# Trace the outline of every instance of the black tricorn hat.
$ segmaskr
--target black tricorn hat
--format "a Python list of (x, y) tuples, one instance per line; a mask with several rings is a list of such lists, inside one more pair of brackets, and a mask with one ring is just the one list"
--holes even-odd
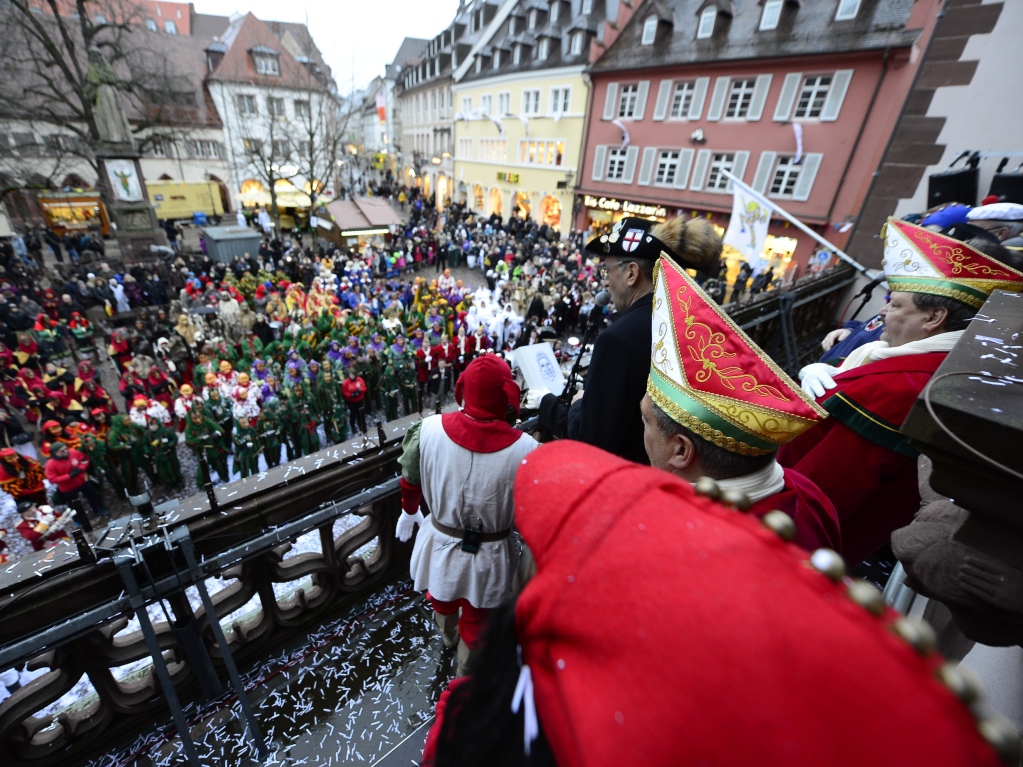
[(593, 239), (584, 247), (588, 252), (605, 257), (626, 258), (632, 260), (657, 260), (663, 251), (673, 256), (673, 250), (649, 232), (659, 222), (637, 217), (624, 217), (615, 223), (610, 233)]

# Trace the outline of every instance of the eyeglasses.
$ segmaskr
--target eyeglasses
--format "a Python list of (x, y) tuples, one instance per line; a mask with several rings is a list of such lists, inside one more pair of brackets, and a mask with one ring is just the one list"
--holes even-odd
[(598, 267), (598, 274), (601, 279), (607, 279), (609, 275), (609, 270), (612, 266), (616, 266), (620, 268), (627, 265), (632, 262), (626, 261), (620, 261), (609, 266), (606, 263)]

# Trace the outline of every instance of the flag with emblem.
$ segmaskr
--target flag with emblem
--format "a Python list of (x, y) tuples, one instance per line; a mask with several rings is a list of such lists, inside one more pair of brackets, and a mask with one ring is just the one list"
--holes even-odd
[(634, 228), (627, 231), (623, 239), (622, 247), (625, 252), (634, 252), (639, 246), (645, 233), (643, 230)]
[(766, 242), (772, 208), (760, 196), (755, 194), (751, 188), (739, 181), (733, 179), (733, 209), (728, 228), (723, 238), (723, 242), (739, 251), (756, 271), (765, 264), (762, 258)]

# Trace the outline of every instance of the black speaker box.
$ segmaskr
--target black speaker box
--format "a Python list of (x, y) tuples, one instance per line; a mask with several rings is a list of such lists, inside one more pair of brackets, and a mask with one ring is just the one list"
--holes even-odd
[(996, 173), (992, 180), (989, 195), (994, 195), (999, 197), (1002, 201), (1023, 204), (1023, 173)]
[(957, 202), (973, 206), (977, 204), (979, 168), (963, 168), (930, 175), (929, 180), (927, 208), (930, 209), (940, 205)]

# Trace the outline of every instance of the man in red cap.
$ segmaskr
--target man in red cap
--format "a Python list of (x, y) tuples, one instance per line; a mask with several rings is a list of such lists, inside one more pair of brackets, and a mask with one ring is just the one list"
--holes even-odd
[[(514, 523), (512, 484), (519, 465), (537, 445), (536, 440), (508, 424), (509, 413), (518, 414), (520, 393), (506, 362), (492, 354), (475, 359), (458, 379), (454, 397), (463, 410), (429, 417), (413, 425), (404, 437), (402, 458), (402, 513), (395, 536), (406, 542), (419, 524), (410, 567), (416, 590), (426, 590), (446, 647), (458, 646), (458, 675), (463, 674), (479, 645), (488, 614), (509, 595), (517, 554), (510, 536)], [(419, 508), (424, 498), (432, 515), (427, 525)]]
[(722, 491), (737, 491), (751, 503), (750, 512), (759, 517), (778, 509), (788, 514), (795, 521), (795, 542), (810, 551), (823, 547), (841, 550), (841, 535), (834, 505), (814, 484), (793, 469), (783, 469), (775, 459), (778, 448), (827, 417), (827, 413), (810, 398), (754, 344), (672, 259), (661, 257), (655, 266), (652, 335), (657, 341), (652, 350), (647, 392), (641, 403), (645, 449), (652, 465), (694, 483), (704, 476), (717, 480)]
[(844, 563), (834, 551), (820, 550), (810, 556), (781, 537), (791, 524), (780, 512), (761, 521), (698, 496), (690, 483), (579, 443), (562, 440), (539, 448), (519, 469), (514, 492), (516, 525), (535, 559), (535, 574), (516, 598), (496, 611), (473, 675), (452, 685), (438, 703), (439, 721), (428, 737), (422, 765), (557, 765), (561, 767), (665, 767), (683, 765), (785, 767), (908, 765), (990, 767), (1019, 758), (1019, 734), (1001, 718), (977, 718), (956, 695), (973, 704), (980, 691), (955, 665), (943, 663), (933, 650), (933, 632), (924, 623), (896, 615), (870, 583), (843, 578)]

